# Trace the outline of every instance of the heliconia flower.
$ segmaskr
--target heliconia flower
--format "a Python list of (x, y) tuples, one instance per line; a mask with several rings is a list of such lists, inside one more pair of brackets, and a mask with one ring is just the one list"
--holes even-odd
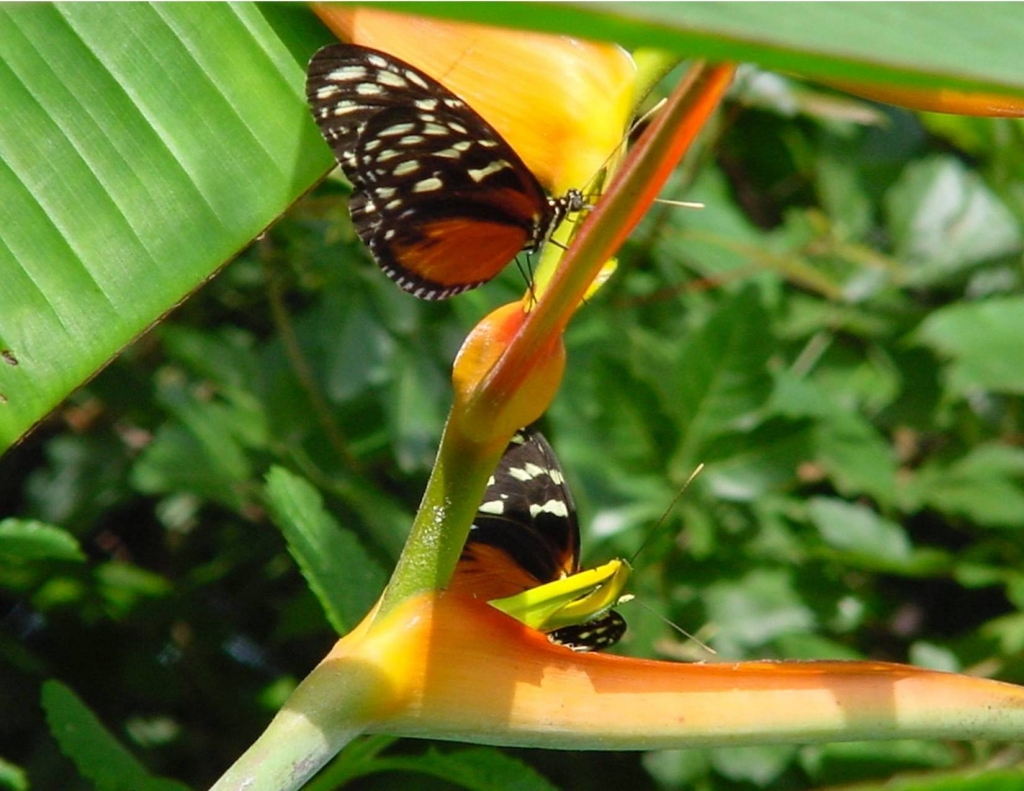
[(844, 661), (681, 663), (572, 652), (480, 600), (463, 595), (438, 593), (411, 597), (382, 618), (365, 622), (341, 640), (299, 687), (262, 736), (212, 791), (296, 789), (353, 736), (367, 732), (561, 749), (658, 749), (753, 744), (919, 738), (1019, 739), (1024, 732), (1024, 688), (995, 681), (881, 662)]
[(541, 182), (553, 195), (586, 186), (620, 148), (633, 111), (635, 66), (629, 54), (614, 44), (588, 42), (573, 38), (417, 17), (369, 8), (317, 5), (314, 11), (342, 40), (386, 51), (425, 71), (471, 105), (508, 141)]

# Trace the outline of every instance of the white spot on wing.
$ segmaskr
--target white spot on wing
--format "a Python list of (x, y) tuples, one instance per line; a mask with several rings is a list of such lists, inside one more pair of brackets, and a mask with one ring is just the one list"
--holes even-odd
[[(421, 165), (417, 160), (408, 160), (401, 163), (394, 168), (393, 175), (397, 177), (403, 177), (414, 173), (420, 169)], [(384, 159), (383, 155), (378, 157), (378, 161), (382, 161)]]
[(542, 504), (530, 504), (530, 513), (533, 518), (542, 513), (547, 513), (564, 518), (568, 517), (568, 510), (565, 502), (561, 500), (549, 500)]
[(351, 64), (335, 70), (330, 75), (333, 79), (348, 80), (353, 81), (366, 78), (368, 71), (362, 64)]
[(362, 104), (353, 100), (340, 100), (324, 110), (323, 117), (340, 117), (355, 110), (357, 110), (363, 106)]
[(383, 94), (383, 88), (379, 85), (375, 83), (359, 83), (355, 88), (355, 94), (362, 96), (379, 96)]
[(534, 476), (526, 469), (515, 467), (508, 467), (508, 474), (513, 478), (520, 481), (525, 482), (532, 480)]
[(467, 170), (467, 174), (476, 182), (479, 183), (489, 176), (499, 172), (503, 170), (511, 168), (510, 164), (504, 160), (494, 160), (483, 168)]
[(384, 129), (379, 132), (377, 136), (384, 137), (388, 137), (405, 135), (414, 130), (416, 126), (412, 123), (407, 122), (405, 123), (401, 123)]
[(328, 83), (317, 88), (314, 94), (316, 99), (322, 101), (330, 98), (340, 93), (341, 89), (336, 85), (332, 83)]
[(348, 82), (361, 79), (366, 76), (366, 69), (361, 65), (346, 65), (332, 70), (326, 74), (325, 79), (340, 82)]
[(550, 475), (550, 469), (531, 463), (527, 463), (525, 466), (526, 472), (532, 477), (537, 477), (545, 475)]
[(378, 82), (389, 87), (400, 88), (408, 88), (408, 82), (396, 73), (388, 71), (382, 71), (377, 76)]
[(495, 500), (482, 503), (478, 509), (479, 512), (490, 514), (499, 515), (504, 514), (504, 502), (500, 500)]
[(413, 192), (420, 193), (436, 191), (444, 187), (442, 180), (436, 177), (431, 177), (417, 182), (413, 187)]
[(429, 87), (426, 82), (420, 75), (410, 70), (405, 70), (404, 74), (407, 79), (414, 84), (423, 89), (428, 89)]

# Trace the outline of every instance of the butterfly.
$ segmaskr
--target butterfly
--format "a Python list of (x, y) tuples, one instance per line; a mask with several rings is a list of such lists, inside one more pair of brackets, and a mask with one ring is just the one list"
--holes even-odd
[[(554, 452), (542, 434), (534, 428), (523, 428), (514, 435), (489, 482), (449, 588), (465, 591), (489, 600), (512, 596), (558, 580), (569, 581), (579, 574), (580, 535), (574, 503)], [(611, 646), (622, 637), (626, 629), (625, 621), (618, 613), (602, 607), (579, 621), (547, 631), (549, 640), (577, 651), (599, 650)]]
[(537, 252), (567, 214), (585, 209), (583, 193), (572, 189), (564, 197), (548, 197), (532, 172), (499, 133), (464, 101), (422, 71), (389, 54), (353, 44), (333, 44), (316, 52), (307, 69), (306, 94), (314, 119), (353, 188), (349, 206), (354, 228), (382, 270), (402, 288), (425, 300), (445, 299), (492, 280), (520, 251)]

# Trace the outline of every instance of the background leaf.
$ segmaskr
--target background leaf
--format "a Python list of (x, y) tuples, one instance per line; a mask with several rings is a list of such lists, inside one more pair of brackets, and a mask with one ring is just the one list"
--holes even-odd
[(50, 560), (83, 561), (85, 557), (77, 541), (65, 531), (59, 528), (39, 522), (14, 519), (0, 520), (0, 557), (9, 560), (31, 561), (36, 560)]
[(1019, 394), (1024, 391), (1024, 374), (1016, 364), (1024, 350), (1024, 299), (1015, 296), (990, 298), (982, 302), (951, 305), (930, 315), (921, 325), (916, 335), (917, 340), (928, 345), (944, 356), (951, 357), (953, 363), (949, 369), (950, 384), (957, 394), (965, 394), (976, 388)]
[(43, 687), (42, 705), (46, 711), (51, 731), (63, 750), (75, 763), (80, 772), (96, 785), (97, 791), (126, 791), (131, 788), (140, 791), (187, 791), (187, 786), (170, 780), (150, 776), (144, 767), (109, 733), (95, 716), (70, 689), (56, 681), (49, 681)]
[(554, 787), (529, 767), (491, 748), (474, 748), (445, 753), (430, 751), (426, 755), (412, 759), (391, 758), (378, 761), (381, 769), (404, 770), (432, 776), (474, 791), (496, 791), (503, 788), (512, 791), (551, 791)]
[(280, 467), (273, 467), (268, 474), (266, 492), (273, 517), (285, 536), (291, 552), (313, 592), (318, 598), (330, 623), (340, 635), (346, 633), (367, 613), (383, 589), (386, 578), (384, 571), (366, 552), (351, 533), (341, 528), (323, 508), (321, 497), (309, 483)]
[(889, 228), (895, 243), (895, 252), (908, 268), (908, 282), (912, 285), (935, 284), (985, 260), (1020, 254), (1022, 245), (1020, 230), (1010, 211), (975, 173), (969, 172), (955, 157), (943, 156), (924, 160), (908, 168), (888, 192)]

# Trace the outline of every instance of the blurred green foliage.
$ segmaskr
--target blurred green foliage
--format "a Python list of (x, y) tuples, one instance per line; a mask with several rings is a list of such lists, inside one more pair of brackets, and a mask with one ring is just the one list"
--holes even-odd
[[(1018, 122), (927, 116), (871, 105), (748, 69), (702, 144), (674, 177), (670, 197), (705, 201), (703, 211), (656, 206), (622, 252), (619, 272), (579, 314), (568, 334), (569, 363), (562, 390), (543, 424), (577, 497), (588, 564), (638, 552), (624, 653), (684, 660), (727, 661), (744, 658), (867, 658), (916, 663), (1024, 683), (1024, 401), (1024, 127)], [(349, 226), (342, 183), (328, 180), (151, 333), (137, 342), (0, 462), (0, 724), (0, 789), (166, 788), (207, 786), (253, 741), (293, 687), (378, 596), (418, 503), (448, 407), (450, 361), (474, 321), (524, 289), (514, 266), (487, 287), (444, 304), (424, 304), (402, 293), (373, 266)], [(351, 744), (309, 788), (390, 788), (398, 777), (415, 788), (795, 789), (890, 782), (909, 789), (1021, 789), (1020, 746), (915, 742), (600, 754), (474, 748), (370, 737)], [(672, 507), (673, 498), (700, 462), (706, 467)], [(680, 625), (718, 653), (674, 631), (665, 621)]]

